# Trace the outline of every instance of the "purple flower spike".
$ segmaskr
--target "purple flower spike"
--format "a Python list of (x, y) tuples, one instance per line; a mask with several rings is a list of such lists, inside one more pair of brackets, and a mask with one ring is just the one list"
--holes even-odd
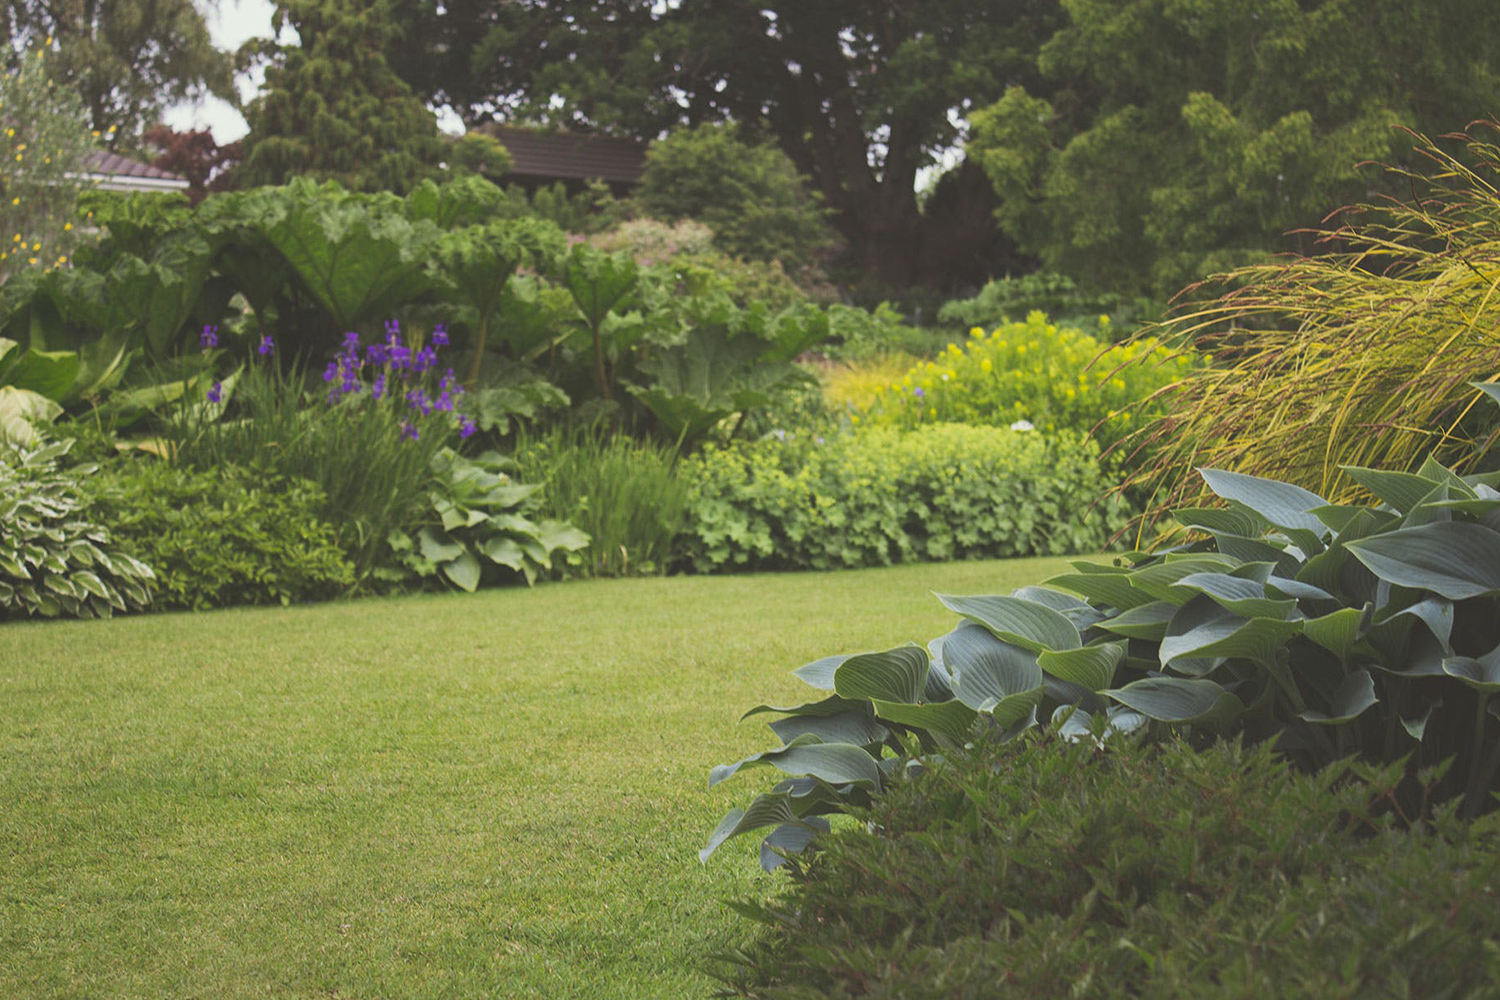
[(352, 356), (356, 354), (359, 344), (359, 334), (354, 331), (347, 331), (343, 338), (343, 345), (345, 352)]
[(206, 324), (203, 328), (200, 334), (200, 348), (205, 352), (218, 346), (218, 330), (217, 326), (210, 324)]
[(913, 391), (915, 396), (921, 398), (925, 396), (924, 390), (920, 387), (914, 387)]
[(270, 335), (264, 335), (257, 347), (257, 355), (264, 357), (269, 356), (273, 354), (275, 347), (273, 340)]
[(222, 385), (221, 381), (216, 380), (208, 391), (206, 395), (207, 400), (211, 403), (217, 404), (221, 402), (222, 398)]
[(372, 399), (379, 400), (386, 394), (386, 374), (383, 372), (377, 376), (372, 385)]
[(400, 325), (399, 320), (393, 319), (388, 319), (384, 325), (387, 334), (390, 339), (395, 340), (400, 334)]
[(460, 439), (466, 439), (474, 434), (477, 430), (477, 426), (475, 422), (472, 418), (466, 416), (461, 419), (459, 427)]
[(322, 378), (325, 383), (331, 383), (338, 376), (340, 369), (339, 365), (335, 362), (330, 361), (325, 369)]
[(401, 434), (402, 438), (415, 441), (419, 439), (419, 432), (416, 426), (410, 420), (403, 423)]
[(432, 334), (432, 345), (435, 347), (446, 347), (451, 342), (444, 323), (439, 323), (435, 325)]

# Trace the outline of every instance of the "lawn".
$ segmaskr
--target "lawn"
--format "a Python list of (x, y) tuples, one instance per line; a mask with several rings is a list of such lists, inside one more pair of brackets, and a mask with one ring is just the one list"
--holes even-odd
[(705, 869), (695, 854), (721, 814), (764, 783), (758, 775), (708, 792), (707, 768), (764, 747), (770, 735), (759, 723), (733, 724), (744, 708), (806, 692), (787, 671), (817, 656), (927, 639), (955, 620), (926, 592), (1000, 593), (1063, 569), (1062, 560), (1028, 559), (815, 574), (581, 582), (516, 590), (83, 622), (6, 623), (0, 660), (0, 997), (259, 997), (358, 1000), (451, 997), (702, 998), (712, 984), (697, 968), (704, 954), (744, 933), (722, 900), (767, 887), (750, 838), (726, 846)]

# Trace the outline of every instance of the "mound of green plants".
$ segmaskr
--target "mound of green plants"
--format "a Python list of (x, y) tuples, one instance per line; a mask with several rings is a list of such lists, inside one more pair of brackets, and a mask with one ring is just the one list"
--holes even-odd
[(201, 610), (243, 604), (287, 604), (332, 598), (354, 585), (354, 568), (338, 544), (336, 530), (322, 517), (326, 499), (321, 489), (307, 480), (289, 479), (267, 471), (230, 465), (204, 471), (175, 466), (150, 456), (114, 460), (89, 482), (90, 514), (108, 527), (118, 546), (153, 567), (157, 580), (152, 608)]
[(696, 571), (838, 568), (928, 560), (1075, 553), (1098, 549), (1110, 533), (1125, 523), (1120, 503), (1094, 504), (1105, 489), (1093, 444), (1068, 435), (1046, 435), (1004, 428), (940, 425), (905, 433), (890, 428), (827, 436), (781, 431), (762, 440), (708, 448), (680, 464), (690, 490), (680, 557)]
[(66, 441), (37, 441), (33, 448), (16, 443), (0, 443), (0, 617), (35, 616), (109, 617), (114, 611), (142, 610), (151, 602), (150, 588), (155, 577), (151, 568), (126, 553), (91, 511), (85, 483), (98, 469), (89, 463), (63, 469), (61, 461), (72, 445)]
[[(1175, 512), (1188, 540), (1165, 552), (1132, 554), (1111, 565), (1075, 563), (1075, 571), (1006, 595), (938, 597), (963, 620), (956, 629), (928, 644), (814, 661), (795, 672), (818, 696), (801, 706), (752, 708), (785, 716), (770, 725), (781, 746), (713, 770), (712, 784), (752, 767), (771, 766), (789, 776), (743, 810), (732, 810), (713, 834), (704, 855), (740, 833), (774, 827), (768, 844), (796, 848), (828, 825), (822, 816), (868, 802), (892, 782), (897, 755), (915, 750), (957, 753), (978, 730), (1022, 731), (1049, 717), (1064, 723), (1064, 732), (1100, 739), (1141, 728), (1199, 738), (1227, 732), (1266, 742), (1309, 770), (1348, 756), (1421, 767), (1453, 763), (1428, 789), (1441, 800), (1461, 799), (1465, 816), (1490, 810), (1500, 781), (1500, 701), (1500, 569), (1500, 473), (1458, 476), (1430, 459), (1417, 473), (1345, 470), (1381, 501), (1373, 506), (1331, 504), (1300, 487), (1221, 470), (1202, 470), (1203, 479), (1226, 505)], [(1484, 385), (1485, 395), (1500, 402), (1500, 388)]]
[[(1436, 811), (1430, 823), (1412, 823), (1391, 802), (1401, 768), (1334, 767), (1314, 775), (1300, 774), (1268, 749), (1223, 742), (1197, 751), (1179, 742), (1154, 745), (1127, 740), (1102, 752), (1092, 742), (1039, 734), (1005, 744), (989, 739), (911, 779), (895, 781), (872, 807), (854, 811), (861, 824), (825, 838), (807, 860), (789, 863), (790, 880), (773, 899), (743, 901), (736, 908), (765, 925), (753, 941), (713, 965), (729, 995), (775, 1000), (899, 997), (909, 1000), (1036, 1000), (1075, 997), (1168, 1000), (1236, 1000), (1247, 997), (1481, 997), (1500, 979), (1500, 913), (1493, 903), (1500, 862), (1500, 816), (1464, 823), (1451, 808)], [(1420, 787), (1439, 781), (1438, 772), (1423, 772)]]

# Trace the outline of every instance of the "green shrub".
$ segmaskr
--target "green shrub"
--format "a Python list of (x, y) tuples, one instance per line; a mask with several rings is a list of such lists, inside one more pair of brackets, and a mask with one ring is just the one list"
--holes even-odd
[(569, 568), (587, 577), (659, 573), (666, 571), (677, 535), (683, 528), (688, 485), (674, 470), (674, 450), (668, 446), (609, 435), (598, 425), (591, 427), (556, 427), (543, 436), (521, 438), (515, 456), (521, 478), (544, 484), (539, 508), (550, 518), (579, 526), (591, 538), (588, 546), (568, 558)]
[(532, 521), (538, 485), (520, 483), (511, 477), (515, 463), (491, 451), (470, 459), (446, 448), (433, 457), (431, 483), (422, 520), (410, 528), (396, 528), (387, 537), (394, 558), (375, 571), (378, 578), (391, 582), (445, 580), (465, 591), (474, 592), (485, 578), (507, 570), (522, 575), (529, 586), (540, 572), (551, 571), (555, 553), (574, 553), (588, 545), (588, 537), (564, 522), (550, 520)]
[[(886, 784), (885, 751), (917, 745), (956, 752), (977, 728), (1025, 729), (1041, 718), (1064, 718), (1069, 731), (1099, 738), (1147, 726), (1159, 732), (1237, 732), (1267, 742), (1310, 770), (1353, 753), (1379, 763), (1406, 759), (1419, 768), (1451, 760), (1454, 765), (1430, 790), (1442, 799), (1461, 797), (1467, 815), (1491, 809), (1500, 780), (1500, 747), (1492, 698), (1500, 683), (1500, 472), (1461, 478), (1431, 461), (1416, 474), (1350, 468), (1349, 475), (1382, 500), (1380, 507), (1335, 506), (1298, 487), (1219, 470), (1201, 470), (1206, 482), (1228, 507), (1177, 511), (1175, 517), (1191, 534), (1188, 543), (1158, 554), (1133, 553), (1124, 565), (1075, 564), (1076, 571), (1006, 596), (938, 596), (964, 623), (928, 645), (817, 660), (796, 674), (818, 692), (818, 700), (778, 711), (789, 717), (773, 724), (784, 745), (714, 771), (712, 783), (753, 765), (769, 764), (808, 782), (795, 792), (785, 784), (726, 815), (704, 855), (735, 835), (775, 825), (774, 839), (815, 833), (811, 819), (864, 800)], [(1484, 385), (1488, 395), (1500, 402), (1500, 386)]]
[(939, 322), (967, 329), (977, 327), (988, 329), (1022, 319), (1037, 310), (1050, 315), (1059, 326), (1076, 327), (1104, 340), (1115, 338), (1130, 330), (1134, 321), (1159, 314), (1161, 310), (1142, 298), (1131, 302), (1113, 293), (1086, 294), (1067, 276), (1053, 272), (1042, 271), (1013, 278), (1009, 277), (990, 281), (972, 298), (952, 300), (943, 305), (937, 314)]
[(151, 568), (126, 554), (92, 516), (84, 485), (97, 467), (85, 464), (64, 470), (58, 460), (68, 452), (71, 441), (44, 443), (34, 448), (0, 442), (0, 618), (19, 615), (109, 617), (113, 611), (139, 610), (150, 604), (149, 584), (155, 578)]
[(936, 422), (959, 422), (980, 425), (1005, 425), (1024, 420), (1045, 431), (1070, 430), (1093, 434), (1106, 448), (1145, 424), (1155, 411), (1145, 403), (1156, 391), (1180, 378), (1192, 365), (1187, 354), (1175, 354), (1150, 339), (1112, 348), (1076, 329), (1058, 326), (1036, 311), (1023, 322), (1006, 323), (987, 334), (976, 328), (962, 346), (951, 343), (943, 354), (918, 365), (879, 394), (865, 418), (876, 425), (910, 428)]
[(90, 481), (91, 508), (123, 549), (154, 567), (158, 580), (153, 607), (199, 610), (245, 604), (292, 604), (334, 597), (354, 585), (354, 569), (337, 543), (336, 531), (322, 517), (326, 497), (314, 483), (238, 466), (221, 466), (207, 472), (178, 467), (152, 457), (116, 459)]
[(1091, 745), (1046, 737), (1001, 744), (991, 741), (888, 789), (874, 805), (855, 814), (865, 824), (827, 837), (808, 862), (790, 864), (791, 880), (771, 901), (747, 900), (736, 908), (767, 925), (746, 948), (721, 957), (716, 969), (733, 995), (775, 1000), (894, 997), (910, 1000), (1044, 1000), (1050, 998), (1233, 1000), (1249, 997), (1478, 997), (1490, 995), (1500, 974), (1494, 887), (1500, 874), (1500, 821), (1463, 823), (1446, 811), (1429, 827), (1403, 828), (1390, 813), (1373, 819), (1396, 776), (1391, 770), (1297, 774), (1269, 753), (1223, 743), (1197, 752), (1184, 745), (1123, 746), (1102, 754)]
[(909, 433), (881, 429), (823, 438), (797, 432), (725, 448), (709, 447), (680, 466), (691, 487), (682, 557), (696, 571), (854, 567), (913, 561), (1072, 553), (1097, 549), (1124, 518), (1116, 503), (1090, 510), (1104, 488), (1094, 446), (1070, 436), (1050, 436), (1004, 429), (941, 425)]

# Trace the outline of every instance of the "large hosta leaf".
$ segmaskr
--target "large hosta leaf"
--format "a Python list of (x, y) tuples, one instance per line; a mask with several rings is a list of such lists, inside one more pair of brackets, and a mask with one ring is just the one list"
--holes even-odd
[(793, 671), (793, 675), (816, 689), (832, 691), (835, 686), (834, 677), (837, 667), (851, 657), (847, 654), (827, 657), (811, 662)]
[(909, 703), (917, 703), (923, 695), (929, 664), (927, 652), (919, 647), (903, 646), (885, 652), (860, 654), (850, 657), (837, 667), (834, 674), (834, 689), (840, 697), (853, 700), (879, 700)]
[(769, 726), (785, 744), (790, 744), (800, 736), (814, 735), (826, 744), (844, 743), (861, 746), (882, 742), (887, 736), (889, 731), (874, 720), (869, 704), (859, 702), (857, 707), (830, 715), (793, 716), (771, 722)]
[(967, 738), (978, 715), (976, 710), (956, 699), (936, 703), (916, 704), (876, 699), (872, 703), (879, 718), (894, 723), (918, 728), (942, 737), (953, 743), (961, 743)]
[(1374, 688), (1373, 678), (1367, 670), (1355, 670), (1346, 676), (1330, 698), (1330, 706), (1327, 712), (1309, 709), (1299, 713), (1298, 717), (1306, 721), (1319, 724), (1342, 724), (1355, 718), (1378, 701)]
[(1246, 659), (1265, 664), (1273, 661), (1277, 650), (1288, 640), (1302, 631), (1302, 623), (1264, 618), (1246, 619), (1227, 612), (1223, 617), (1214, 618), (1178, 634), (1169, 633), (1160, 646), (1161, 661), (1165, 664), (1188, 658), (1194, 659), (1217, 658)]
[(1221, 721), (1238, 715), (1244, 707), (1237, 697), (1209, 680), (1154, 677), (1136, 681), (1122, 688), (1104, 691), (1103, 694), (1154, 720), (1177, 724)]
[(1045, 605), (1010, 597), (996, 596), (956, 596), (937, 594), (938, 599), (952, 611), (988, 629), (995, 637), (1034, 652), (1047, 650), (1077, 648), (1083, 644), (1077, 627), (1063, 614)]
[(820, 817), (808, 816), (799, 823), (787, 823), (779, 826), (763, 840), (760, 849), (760, 862), (765, 871), (772, 871), (786, 863), (785, 854), (797, 854), (804, 850), (819, 833), (827, 833), (830, 829), (829, 821)]
[(1107, 688), (1113, 681), (1115, 672), (1125, 653), (1125, 644), (1121, 642), (1110, 642), (1070, 650), (1045, 652), (1039, 655), (1037, 662), (1043, 671), (1060, 679), (1094, 692)]
[(1370, 613), (1370, 604), (1361, 609), (1342, 608), (1327, 615), (1306, 620), (1303, 624), (1303, 633), (1307, 638), (1330, 651), (1342, 661), (1347, 660), (1352, 648), (1362, 635)]
[(752, 755), (733, 764), (716, 766), (710, 773), (709, 788), (745, 769), (766, 764), (793, 776), (807, 775), (834, 785), (856, 784), (873, 788), (879, 785), (879, 770), (875, 760), (862, 746), (842, 743), (821, 743), (815, 736), (805, 735), (780, 748)]
[(1442, 661), (1442, 668), (1444, 672), (1485, 693), (1500, 691), (1500, 645), (1478, 658), (1468, 657), (1455, 657), (1447, 658)]
[(1393, 584), (1429, 591), (1453, 601), (1500, 593), (1500, 533), (1481, 525), (1462, 522), (1440, 522), (1396, 530), (1346, 543), (1348, 550), (1377, 577)]
[(1153, 596), (1132, 587), (1127, 570), (1121, 569), (1106, 573), (1072, 573), (1055, 576), (1046, 581), (1046, 585), (1064, 588), (1082, 595), (1092, 601), (1111, 607), (1124, 610), (1150, 603), (1154, 600)]
[(1026, 717), (1040, 701), (1043, 693), (1043, 675), (1035, 652), (998, 639), (983, 627), (965, 623), (943, 638), (944, 661), (955, 697), (973, 710), (993, 714), (1003, 725), (1011, 725)]
[(1375, 496), (1402, 514), (1407, 514), (1431, 495), (1434, 490), (1442, 484), (1411, 473), (1373, 469), (1356, 466), (1341, 466), (1344, 472)]
[(1201, 573), (1225, 573), (1240, 565), (1236, 560), (1220, 554), (1200, 553), (1167, 560), (1142, 567), (1132, 572), (1130, 578), (1132, 586), (1156, 599), (1180, 605), (1193, 598), (1200, 591), (1194, 587), (1180, 585), (1179, 581), (1186, 577)]
[(734, 809), (727, 813), (710, 837), (707, 844), (699, 853), (700, 862), (706, 863), (715, 851), (726, 841), (741, 834), (770, 826), (780, 826), (786, 824), (805, 824), (813, 828), (809, 822), (798, 815), (793, 806), (791, 794), (785, 792), (773, 792), (760, 795), (744, 810)]
[(1319, 538), (1329, 531), (1324, 524), (1309, 511), (1327, 505), (1327, 501), (1313, 493), (1294, 485), (1229, 471), (1204, 468), (1197, 470), (1213, 492), (1222, 498), (1240, 502), (1278, 527), (1309, 532)]
[(1127, 637), (1158, 642), (1166, 635), (1168, 624), (1177, 612), (1179, 606), (1165, 601), (1156, 601), (1130, 609), (1099, 623), (1099, 628)]
[(1179, 586), (1195, 589), (1204, 594), (1229, 611), (1245, 617), (1263, 617), (1287, 620), (1296, 607), (1295, 599), (1278, 599), (1267, 597), (1265, 587), (1259, 583), (1222, 573), (1204, 573), (1200, 572), (1183, 577), (1178, 582)]

